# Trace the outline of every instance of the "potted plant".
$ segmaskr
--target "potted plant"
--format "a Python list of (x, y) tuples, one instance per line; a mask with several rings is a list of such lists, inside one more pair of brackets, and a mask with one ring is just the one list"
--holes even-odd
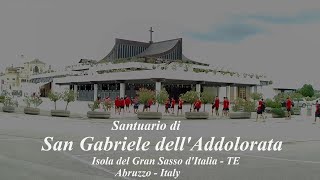
[(251, 117), (251, 112), (255, 111), (255, 103), (251, 101), (247, 101), (243, 99), (239, 98), (235, 100), (235, 103), (233, 107), (232, 107), (233, 112), (230, 112), (229, 115), (230, 119), (250, 119)]
[(205, 92), (202, 92), (200, 97), (202, 104), (203, 102), (204, 112), (206, 111), (205, 106), (207, 104), (211, 102), (213, 102), (214, 98), (214, 96), (211, 92), (207, 91), (203, 91)]
[[(38, 108), (42, 103), (43, 102), (41, 98), (39, 96), (35, 96), (35, 95), (33, 96), (26, 96), (24, 100), (24, 103), (25, 101), (27, 107), (24, 108), (24, 112), (25, 114), (34, 115), (39, 115), (40, 113), (40, 109)], [(32, 107), (31, 108), (31, 103), (34, 106)]]
[(185, 112), (185, 118), (188, 119), (208, 119), (209, 115), (209, 113), (205, 112), (198, 112), (192, 111), (193, 107), (193, 105), (199, 97), (199, 94), (195, 91), (189, 91), (181, 95), (181, 98), (184, 102), (189, 103), (190, 103), (190, 110), (189, 112)]
[(16, 112), (15, 111), (15, 104), (12, 100), (12, 97), (8, 96), (5, 96), (4, 103), (3, 101), (4, 106), (2, 108), (3, 112), (12, 113)]
[[(156, 96), (154, 91), (143, 88), (140, 88), (138, 92), (137, 92), (139, 99), (139, 103), (143, 104), (145, 109), (148, 105), (149, 100), (154, 99), (156, 99)], [(152, 112), (144, 111), (142, 112), (138, 112), (137, 115), (138, 119), (161, 119), (162, 117), (162, 113), (160, 112)], [(160, 94), (161, 90), (159, 93)]]
[(53, 103), (54, 101), (54, 105), (55, 109), (54, 110), (58, 109), (56, 107), (56, 102), (61, 99), (61, 94), (56, 92), (49, 92), (48, 97)]
[[(107, 102), (103, 102), (105, 103), (100, 102), (97, 100), (92, 103), (94, 104), (88, 104), (88, 108), (89, 107), (91, 111), (89, 111), (87, 112), (87, 116), (88, 118), (97, 119), (109, 119), (110, 117), (110, 112), (107, 111), (107, 108), (110, 104)], [(103, 107), (103, 111), (95, 111), (101, 108), (99, 107), (101, 106)]]
[(167, 91), (163, 89), (163, 90), (160, 91), (156, 96), (157, 108), (157, 112), (159, 112), (159, 107), (161, 103), (161, 105), (165, 104), (166, 101), (169, 97), (169, 95)]
[(274, 108), (281, 108), (281, 103), (277, 101), (273, 101), (272, 99), (266, 99), (265, 104), (266, 105), (265, 112), (267, 113), (271, 113), (271, 110)]
[(285, 117), (285, 111), (281, 108), (273, 108), (271, 111), (273, 119), (274, 118), (281, 118)]
[[(61, 94), (62, 93), (49, 93), (49, 99), (54, 102), (55, 105), (55, 109), (53, 110), (51, 110), (51, 116), (62, 117), (69, 117), (70, 115), (70, 111), (67, 110), (69, 103), (75, 101), (75, 95), (73, 91), (71, 90), (66, 90), (65, 92)], [(57, 110), (56, 107), (56, 102), (61, 99), (66, 102), (66, 106), (64, 110)]]

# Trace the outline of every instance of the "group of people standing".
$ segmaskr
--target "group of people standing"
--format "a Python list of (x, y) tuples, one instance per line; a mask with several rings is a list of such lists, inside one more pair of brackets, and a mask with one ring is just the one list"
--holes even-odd
[[(220, 105), (220, 100), (218, 96), (216, 96), (213, 103), (212, 104), (212, 116), (215, 110), (215, 115), (218, 117), (220, 115), (219, 111)], [(224, 97), (223, 99), (223, 103), (222, 116), (229, 116), (229, 110), (230, 102), (228, 98), (229, 97)]]
[[(129, 112), (130, 114), (130, 106), (133, 106), (133, 112), (136, 113), (138, 112), (140, 104), (139, 101), (138, 96), (132, 99), (128, 96), (121, 98), (118, 95), (113, 102), (111, 98), (109, 97), (104, 98), (106, 99), (102, 99), (98, 96), (97, 101), (100, 103), (105, 103), (107, 111), (111, 111), (112, 105), (113, 104), (114, 105), (115, 113), (120, 115), (122, 111), (122, 113)], [(180, 97), (177, 102), (174, 98), (168, 98), (165, 102), (164, 107), (165, 105), (165, 113), (168, 114), (175, 114), (176, 107), (177, 105), (177, 115), (184, 113), (182, 112), (184, 101)], [(212, 116), (214, 111), (215, 111), (216, 116), (219, 116), (220, 101), (218, 96), (216, 96), (212, 103)], [(228, 116), (229, 112), (230, 101), (227, 97), (223, 97), (223, 106), (222, 115), (224, 116)], [(199, 112), (202, 106), (202, 103), (199, 97), (197, 99), (193, 104), (193, 110), (197, 112)], [(151, 106), (154, 104), (154, 100), (150, 99), (147, 103), (143, 105), (143, 112), (148, 111), (150, 111)]]
[[(265, 104), (264, 99), (260, 99), (258, 102), (257, 113), (256, 121), (258, 121), (260, 115), (261, 118), (264, 123), (265, 121), (266, 116), (264, 114), (266, 105), (265, 107)], [(291, 118), (292, 113), (291, 115), (292, 108), (294, 105), (294, 104), (290, 97), (287, 97), (286, 102), (285, 100), (285, 105), (287, 113), (287, 117), (286, 117), (289, 121)], [(315, 113), (315, 117), (314, 124), (315, 124), (318, 117), (320, 118), (320, 105), (318, 101), (318, 99), (315, 104), (316, 108)]]
[[(138, 96), (131, 99), (128, 95), (121, 99), (118, 95), (114, 101), (109, 97), (102, 99), (98, 96), (97, 100), (100, 104), (104, 102), (107, 111), (111, 111), (112, 106), (113, 102), (114, 104), (115, 113), (120, 115), (121, 113), (130, 112), (130, 106), (133, 106), (133, 113), (137, 113), (139, 109), (139, 101)], [(165, 114), (175, 114), (175, 108), (177, 104), (177, 115), (182, 114), (182, 110), (184, 102), (180, 97), (177, 102), (174, 98), (168, 98), (164, 104), (165, 108)], [(258, 101), (256, 113), (257, 111), (256, 122), (260, 117), (264, 123), (266, 118), (265, 113), (265, 108), (266, 106), (263, 98)], [(212, 115), (216, 115), (218, 118), (220, 115), (219, 110), (221, 105), (220, 100), (218, 96), (216, 96), (212, 103)], [(222, 116), (229, 116), (229, 112), (230, 102), (228, 98), (224, 96), (222, 104)], [(291, 119), (291, 110), (294, 105), (292, 100), (288, 97), (285, 103), (286, 108), (287, 112), (287, 119)], [(199, 97), (193, 104), (193, 110), (199, 112), (202, 106), (202, 103)], [(151, 106), (155, 103), (151, 98), (147, 103), (143, 105), (143, 111), (150, 111)], [(320, 119), (320, 105), (317, 100), (316, 103), (315, 119), (314, 124), (319, 116)], [(102, 106), (99, 107), (102, 109)]]
[[(173, 98), (169, 99), (171, 98), (168, 98), (165, 103), (165, 112), (166, 114), (170, 114), (170, 110), (171, 110), (171, 114), (174, 114), (176, 104), (176, 100)], [(179, 111), (182, 115), (182, 111), (183, 103), (184, 103), (182, 99), (183, 98), (179, 98), (178, 102), (177, 115), (179, 115)]]
[[(130, 114), (130, 106), (133, 105), (134, 105), (134, 111), (136, 114), (138, 107), (138, 102), (139, 104), (137, 97), (132, 100), (131, 98), (127, 96), (123, 98), (121, 98), (118, 96), (117, 96), (114, 101), (114, 103), (110, 97), (107, 97), (103, 99), (100, 98), (102, 97), (97, 97), (97, 99), (96, 101), (100, 103), (100, 106), (102, 102), (103, 103), (105, 104), (106, 108), (107, 111), (111, 111), (112, 106), (114, 105), (115, 113), (118, 114), (116, 113), (120, 114), (122, 112), (129, 112)], [(101, 109), (102, 109), (101, 105), (100, 108)]]
[[(266, 106), (263, 98), (261, 98), (258, 102), (257, 111), (256, 122), (258, 121), (259, 117), (260, 116), (262, 120), (262, 123), (263, 121), (264, 123), (266, 118), (265, 111)], [(289, 98), (291, 97), (287, 97), (287, 99), (285, 103), (286, 108), (287, 112), (287, 119), (291, 119), (291, 111), (294, 104), (293, 103), (291, 99)]]

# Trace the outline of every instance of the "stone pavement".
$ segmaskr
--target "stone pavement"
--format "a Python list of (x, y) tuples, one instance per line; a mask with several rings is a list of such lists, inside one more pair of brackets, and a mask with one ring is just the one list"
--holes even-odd
[[(182, 172), (178, 179), (208, 179), (231, 180), (238, 179), (242, 180), (255, 179), (269, 180), (274, 179), (288, 179), (292, 180), (311, 179), (320, 180), (320, 158), (319, 154), (320, 144), (320, 123), (312, 124), (313, 117), (297, 116), (290, 120), (268, 118), (266, 123), (254, 122), (254, 119), (237, 120), (223, 119), (201, 120), (183, 120), (183, 117), (169, 117), (160, 121), (168, 124), (172, 123), (175, 118), (182, 121), (181, 131), (111, 131), (113, 120), (119, 120), (124, 123), (136, 122), (151, 123), (155, 121), (149, 120), (140, 121), (128, 116), (122, 117), (117, 117), (107, 120), (92, 120), (85, 118), (58, 118), (46, 116), (31, 116), (20, 114), (9, 114), (0, 112), (0, 179), (19, 179), (30, 180), (37, 179), (60, 180), (81, 179), (85, 180), (120, 179), (124, 178), (115, 178), (114, 174), (121, 168), (125, 168), (129, 170), (148, 170), (159, 173), (162, 168), (171, 170), (175, 168)], [(279, 152), (191, 152), (187, 151), (179, 152), (156, 152), (151, 150), (146, 152), (123, 152), (119, 151), (101, 152), (85, 152), (76, 147), (72, 152), (40, 152), (43, 141), (46, 136), (54, 136), (56, 140), (71, 140), (77, 143), (86, 136), (93, 136), (102, 141), (107, 135), (120, 141), (125, 136), (134, 140), (139, 136), (156, 143), (161, 137), (165, 136), (172, 141), (178, 136), (194, 137), (202, 137), (206, 140), (213, 136), (218, 137), (224, 136), (231, 138), (239, 136), (244, 140), (268, 140), (272, 139), (284, 141), (283, 150)], [(191, 156), (204, 157), (212, 157), (226, 161), (229, 156), (241, 156), (240, 166), (229, 166), (225, 164), (213, 166), (148, 166), (144, 165), (138, 166), (131, 165), (127, 166), (90, 166), (93, 157), (102, 158), (117, 158), (122, 157), (130, 157), (157, 158), (161, 156), (168, 158), (177, 158), (186, 159)], [(152, 176), (146, 179), (168, 179), (157, 176)], [(126, 178), (130, 179), (140, 179), (138, 178)]]

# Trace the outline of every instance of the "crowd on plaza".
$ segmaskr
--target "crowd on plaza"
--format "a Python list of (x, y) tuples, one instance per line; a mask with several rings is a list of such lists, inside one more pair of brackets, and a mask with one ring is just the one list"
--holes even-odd
[[(115, 113), (120, 115), (122, 113), (131, 113), (131, 109), (133, 108), (133, 113), (137, 114), (139, 111), (140, 104), (138, 96), (131, 98), (128, 96), (121, 98), (118, 96), (113, 100), (109, 97), (102, 99), (99, 96), (96, 101), (101, 104), (106, 104), (106, 110), (110, 112), (113, 107)], [(164, 106), (164, 110), (165, 114), (170, 114), (175, 115), (183, 114), (182, 108), (183, 110), (184, 102), (181, 96), (177, 101), (173, 98), (169, 98), (165, 101)], [(219, 117), (220, 115), (219, 110), (222, 105), (222, 116), (229, 117), (230, 102), (227, 96), (223, 98), (223, 102), (221, 103), (219, 98), (220, 97), (216, 96), (212, 103), (212, 107), (211, 109), (212, 115)], [(266, 106), (263, 97), (257, 103), (256, 112), (257, 116), (256, 117), (256, 122), (261, 118), (264, 123), (266, 118), (265, 111)], [(287, 111), (287, 119), (291, 119), (291, 111), (294, 105), (294, 104), (290, 97), (287, 97), (285, 104), (285, 107)], [(151, 106), (155, 105), (155, 99), (149, 99), (147, 103), (143, 104), (142, 112), (147, 112), (151, 110)], [(197, 112), (201, 109), (203, 105), (199, 97), (192, 105), (193, 111)], [(314, 124), (319, 116), (320, 119), (320, 106), (317, 100), (316, 102), (315, 120)]]
[[(100, 105), (100, 109), (103, 109), (102, 104), (106, 104), (106, 110), (110, 112), (113, 107), (116, 114), (126, 113), (124, 112), (130, 113), (131, 111), (130, 110), (132, 106), (133, 108), (133, 113), (135, 113), (139, 112), (140, 103), (139, 101), (139, 97), (137, 96), (133, 98), (131, 98), (128, 96), (121, 98), (118, 96), (113, 100), (109, 97), (107, 97), (103, 99), (99, 97), (97, 97), (96, 103), (97, 101)], [(182, 114), (183, 113), (182, 108), (183, 110), (184, 103), (183, 99), (180, 97), (177, 101), (173, 98), (169, 98), (165, 101), (164, 106), (164, 110), (165, 114), (175, 114), (176, 109), (177, 110), (176, 115)], [(219, 110), (220, 106), (221, 106), (219, 97), (217, 95), (212, 103), (212, 116), (215, 112), (216, 117), (220, 115)], [(228, 116), (229, 111), (230, 107), (230, 102), (228, 98), (224, 96), (222, 104), (223, 107), (222, 112), (223, 117), (224, 116)], [(145, 112), (150, 111), (152, 105), (155, 105), (155, 100), (153, 99), (149, 99), (147, 103), (143, 104), (143, 107), (142, 112)], [(193, 111), (198, 112), (199, 112), (202, 107), (202, 102), (199, 97), (193, 104), (192, 103)]]

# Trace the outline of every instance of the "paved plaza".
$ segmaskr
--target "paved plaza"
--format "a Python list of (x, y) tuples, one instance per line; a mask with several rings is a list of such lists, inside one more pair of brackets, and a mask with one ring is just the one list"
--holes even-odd
[[(118, 116), (108, 120), (91, 120), (80, 116), (71, 118), (58, 118), (46, 116), (30, 116), (19, 113), (11, 114), (0, 112), (0, 179), (9, 180), (21, 179), (28, 180), (40, 179), (49, 180), (92, 180), (123, 179), (114, 177), (119, 169), (124, 168), (128, 170), (147, 170), (160, 173), (162, 167), (171, 170), (176, 169), (182, 171), (178, 179), (191, 180), (195, 179), (240, 180), (256, 179), (267, 180), (273, 179), (308, 180), (320, 180), (320, 158), (319, 154), (320, 144), (320, 122), (312, 125), (312, 117), (302, 116), (296, 116), (291, 120), (267, 118), (267, 122), (254, 122), (254, 119), (234, 120), (219, 118), (212, 118), (208, 120), (186, 120), (182, 117), (164, 116), (163, 122), (169, 124), (176, 120), (182, 120), (181, 131), (111, 131), (113, 120), (119, 120), (124, 123), (135, 122), (147, 123), (154, 122), (150, 120), (140, 121), (133, 116)], [(70, 152), (40, 152), (43, 141), (46, 136), (53, 136), (58, 140), (70, 140), (77, 142), (87, 136), (93, 136), (99, 139), (109, 136), (115, 139), (122, 139), (126, 136), (135, 139), (140, 136), (152, 142), (158, 142), (159, 138), (165, 136), (169, 139), (174, 139), (178, 136), (202, 137), (207, 140), (212, 136), (218, 137), (225, 136), (229, 138), (240, 136), (244, 140), (284, 140), (283, 150), (279, 152), (200, 152), (156, 152), (151, 150), (146, 152), (112, 152), (83, 152), (76, 145), (74, 150)], [(135, 166), (131, 165), (127, 166), (91, 166), (92, 157), (103, 158), (109, 157), (115, 159), (121, 157), (130, 157), (156, 158), (162, 156), (169, 158), (179, 158), (186, 159), (191, 156), (196, 157), (211, 157), (226, 161), (228, 156), (240, 156), (240, 166), (229, 166), (225, 164), (213, 166)], [(152, 176), (144, 179), (167, 179), (157, 176)], [(130, 180), (139, 178), (126, 178)]]

